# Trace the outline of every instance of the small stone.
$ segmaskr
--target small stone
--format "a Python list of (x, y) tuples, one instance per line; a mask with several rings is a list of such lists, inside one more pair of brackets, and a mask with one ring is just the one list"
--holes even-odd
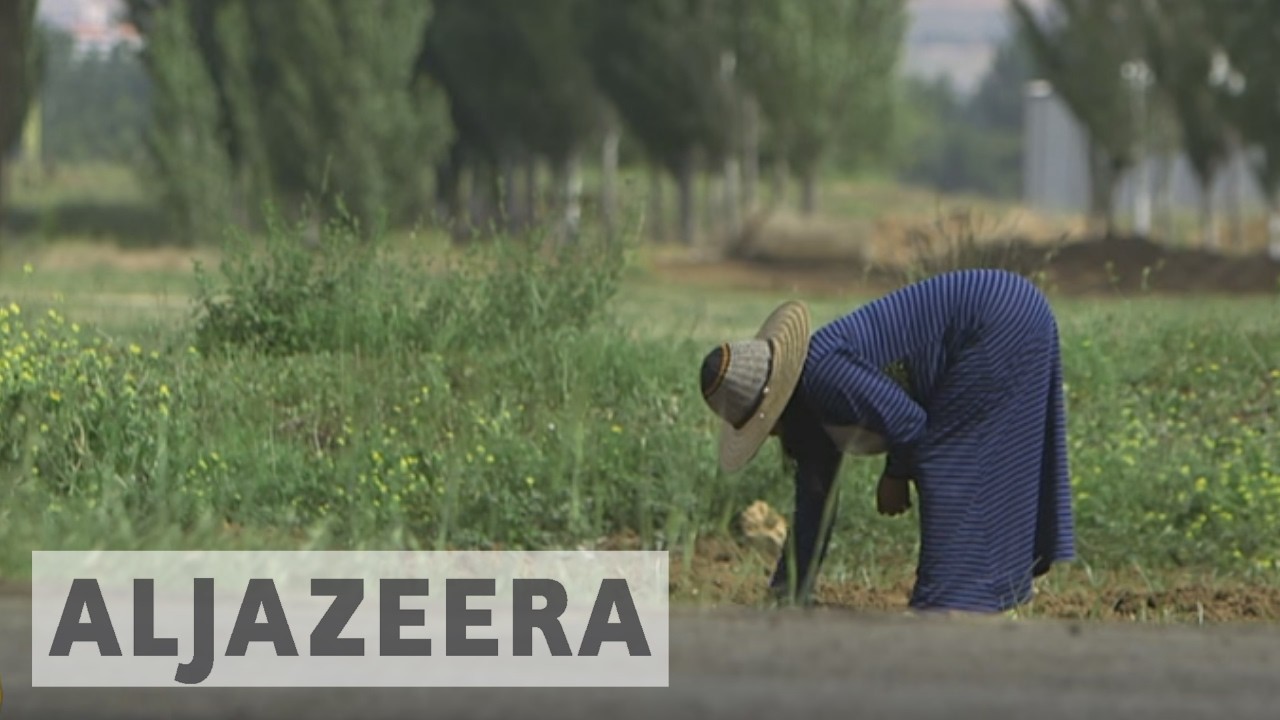
[(787, 524), (785, 518), (762, 500), (758, 500), (745, 509), (739, 517), (739, 530), (746, 544), (751, 545), (763, 551), (775, 553), (781, 550), (785, 545), (787, 533)]

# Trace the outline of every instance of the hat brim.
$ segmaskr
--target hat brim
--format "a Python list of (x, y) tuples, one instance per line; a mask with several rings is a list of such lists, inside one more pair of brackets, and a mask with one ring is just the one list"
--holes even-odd
[(760, 407), (746, 423), (736, 428), (726, 421), (722, 427), (719, 444), (719, 464), (724, 471), (733, 472), (741, 469), (753, 459), (776, 425), (796, 388), (808, 353), (811, 323), (807, 306), (797, 301), (787, 301), (775, 309), (762, 324), (755, 337), (772, 342), (774, 354)]

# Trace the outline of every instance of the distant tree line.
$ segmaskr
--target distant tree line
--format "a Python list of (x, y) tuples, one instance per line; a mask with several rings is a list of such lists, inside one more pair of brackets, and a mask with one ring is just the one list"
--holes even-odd
[[(693, 243), (699, 216), (698, 187), (715, 188), (714, 213), (731, 227), (756, 206), (762, 174), (779, 197), (786, 183), (797, 182), (801, 210), (814, 210), (818, 177), (835, 162), (850, 166), (881, 153), (891, 128), (899, 57), (906, 27), (905, 0), (633, 0), (629, 2), (457, 0), (293, 0), (286, 4), (239, 0), (126, 0), (127, 16), (145, 39), (137, 67), (94, 65), (147, 110), (144, 122), (118, 111), (114, 122), (140, 128), (137, 146), (117, 149), (144, 158), (156, 191), (184, 236), (195, 241), (220, 231), (227, 218), (254, 223), (265, 199), (284, 209), (340, 203), (351, 217), (364, 224), (413, 222), (428, 208), (463, 235), (497, 226), (520, 227), (551, 211), (571, 232), (589, 199), (609, 221), (616, 215), (622, 170), (648, 170), (653, 188), (675, 185), (674, 224), (666, 228), (662, 192), (652, 194), (655, 232)], [(67, 129), (59, 152), (107, 155), (88, 128)], [(105, 92), (105, 84), (61, 74), (61, 93)], [(598, 180), (589, 198), (583, 187), (586, 173)], [(34, 27), (29, 14), (5, 27)], [(147, 82), (143, 93), (129, 83), (141, 74)], [(47, 49), (62, 59), (67, 53), (54, 43)], [(85, 121), (62, 116), (65, 126)]]
[(930, 80), (911, 78), (904, 80), (905, 128), (900, 131), (910, 150), (899, 154), (899, 175), (903, 181), (949, 193), (968, 193), (996, 199), (1019, 200), (1022, 191), (1023, 102), (1026, 84), (1036, 75), (1033, 60), (1021, 36), (1014, 34), (1003, 40), (996, 48), (990, 67), (970, 93), (963, 93), (945, 76)]
[(20, 139), (28, 110), (40, 72), (41, 54), (34, 28), (37, 6), (37, 0), (2, 0), (0, 4), (0, 213), (4, 207), (6, 190), (4, 167), (7, 154)]
[(284, 209), (340, 203), (361, 223), (409, 223), (429, 214), (465, 237), (491, 228), (516, 229), (552, 216), (571, 232), (587, 207), (609, 224), (616, 220), (624, 179), (649, 181), (647, 224), (655, 235), (692, 243), (709, 216), (729, 235), (762, 210), (793, 200), (800, 212), (814, 212), (825, 172), (878, 171), (933, 188), (1014, 199), (1020, 192), (1023, 94), (1027, 79), (1046, 77), (1080, 121), (1090, 139), (1091, 214), (1107, 232), (1115, 226), (1115, 184), (1143, 157), (1183, 150), (1205, 191), (1201, 217), (1206, 243), (1218, 241), (1211, 187), (1231, 153), (1246, 148), (1271, 205), (1276, 242), (1280, 238), (1280, 3), (1264, 0), (1052, 0), (1042, 13), (1020, 0), (1008, 1), (1015, 32), (1000, 48), (976, 91), (965, 97), (946, 82), (905, 78), (897, 71), (907, 24), (905, 0), (534, 0), (510, 3), (499, 0), (294, 0), (282, 4), (241, 0), (126, 0), (127, 17), (144, 35), (144, 50), (72, 62), (69, 38), (35, 31), (35, 0), (0, 1), (0, 149), (13, 149), (32, 99), (40, 97), (48, 159), (67, 162), (91, 158), (142, 162), (182, 236), (197, 241), (220, 231), (228, 221), (255, 222), (266, 200)]
[(1234, 152), (1246, 150), (1271, 208), (1272, 245), (1280, 241), (1280, 2), (1266, 0), (1054, 0), (1046, 13), (1038, 13), (1023, 0), (1011, 0), (1020, 32), (1032, 53), (1038, 74), (1046, 78), (1081, 123), (1090, 140), (1090, 171), (1093, 189), (1092, 214), (1109, 233), (1114, 225), (1113, 200), (1118, 179), (1148, 153), (1182, 149), (1201, 187), (1200, 225), (1204, 244), (1211, 247), (1219, 245), (1213, 185)]

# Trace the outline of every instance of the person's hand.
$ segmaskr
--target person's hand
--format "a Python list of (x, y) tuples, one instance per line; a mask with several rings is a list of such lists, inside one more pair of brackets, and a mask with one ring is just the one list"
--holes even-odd
[(911, 507), (909, 485), (909, 480), (901, 478), (896, 478), (886, 475), (882, 475), (877, 488), (877, 508), (879, 513), (883, 515), (894, 516), (901, 514)]

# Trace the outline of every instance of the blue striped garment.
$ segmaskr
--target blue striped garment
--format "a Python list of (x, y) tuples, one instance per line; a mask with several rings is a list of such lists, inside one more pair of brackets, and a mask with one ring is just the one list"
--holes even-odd
[[(946, 273), (897, 290), (815, 331), (799, 386), (783, 420), (783, 444), (797, 461), (794, 536), (797, 567), (810, 567), (806, 587), (825, 553), (830, 527), (819, 544), (819, 524), (841, 459), (838, 449), (819, 432), (820, 425), (857, 425), (882, 434), (888, 442), (885, 473), (916, 481), (921, 537), (916, 583), (909, 602), (913, 608), (1000, 612), (1030, 600), (1033, 578), (1047, 572), (1051, 563), (1075, 559), (1074, 532), (1066, 437), (1066, 415), (1057, 323), (1046, 299), (1030, 281), (1006, 271), (982, 269)], [(782, 558), (774, 574), (775, 589), (787, 580), (787, 557)]]

